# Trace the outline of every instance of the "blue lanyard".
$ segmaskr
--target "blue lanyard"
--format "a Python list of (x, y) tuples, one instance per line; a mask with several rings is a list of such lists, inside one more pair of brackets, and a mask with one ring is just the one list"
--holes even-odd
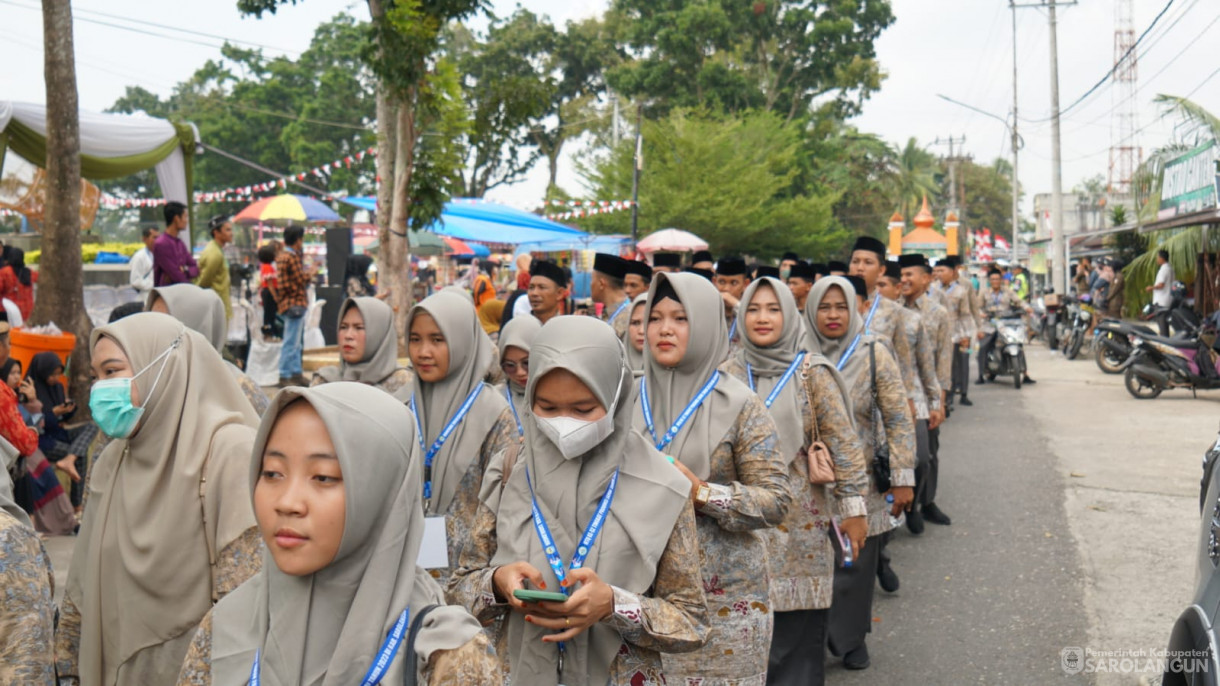
[(640, 403), (647, 427), (656, 445), (657, 449), (663, 451), (672, 441), (676, 435), (704, 401), (716, 385), (721, 373), (717, 370), (711, 376), (661, 439), (657, 438), (647, 391), (646, 378), (641, 378), (640, 385)]
[(513, 413), (520, 437), (523, 435), (523, 428), (512, 397), (510, 387), (510, 383), (506, 381), (505, 392), (506, 398)]
[[(396, 623), (385, 640), (375, 660), (361, 682), (361, 686), (372, 686), (379, 684), (389, 666), (393, 661), (400, 647), (408, 624), (409, 608), (405, 608), (400, 615)], [(249, 686), (259, 686), (261, 677), (260, 672), (260, 651), (257, 651), (255, 657), (249, 680)]]
[(737, 320), (735, 317), (733, 323), (729, 330), (728, 337), (729, 341), (731, 342), (736, 330), (737, 324)]
[[(619, 470), (616, 469), (604, 493), (592, 518), (587, 525), (572, 556), (568, 569), (574, 570), (582, 567), (605, 522), (616, 491)], [(533, 523), (548, 562), (556, 577), (561, 583), (560, 590), (566, 595), (571, 593), (571, 588), (563, 586), (562, 582), (566, 579), (566, 572), (555, 542), (548, 525), (538, 506), (532, 485), (532, 479), (526, 466), (526, 476), (531, 495), (531, 506)]]
[(630, 297), (618, 306), (618, 307), (609, 317), (606, 321), (606, 323), (613, 325), (614, 321), (621, 313), (631, 302)]
[(875, 298), (865, 322), (864, 328), (854, 339), (848, 348), (840, 358), (836, 368), (837, 370), (842, 371), (847, 362), (857, 348), (863, 334), (868, 333), (869, 328), (876, 312), (878, 306), (882, 296), (878, 293)]
[[(426, 448), (424, 464), (424, 500), (430, 500), (432, 493), (432, 463), (436, 455), (454, 430), (463, 420), (483, 388), (481, 381), (468, 396), (457, 412), (448, 422), (430, 448)], [(410, 400), (410, 407), (414, 416), (417, 429), (417, 437), (422, 451), (425, 449), (423, 430), (416, 407), (414, 394)]]
[[(775, 386), (765, 400), (766, 407), (770, 408), (782, 390), (789, 381), (799, 367), (806, 354), (806, 351), (801, 351), (783, 374)], [(753, 392), (756, 388), (751, 366), (747, 363), (746, 368), (749, 386)]]

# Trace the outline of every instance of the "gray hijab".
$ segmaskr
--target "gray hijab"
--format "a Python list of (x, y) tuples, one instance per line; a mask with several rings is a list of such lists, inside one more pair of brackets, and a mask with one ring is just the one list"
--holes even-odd
[[(645, 317), (650, 316), (658, 286), (666, 282), (671, 284), (686, 312), (690, 330), (686, 353), (675, 368), (664, 367), (653, 359), (650, 345), (644, 348), (644, 381), (650, 401), (656, 438), (661, 438), (726, 358), (729, 348), (723, 301), (714, 285), (701, 276), (687, 273), (659, 273), (650, 284)], [(723, 437), (735, 424), (745, 404), (753, 394), (744, 383), (723, 372), (716, 386), (664, 451), (679, 460), (699, 478), (706, 479), (710, 474), (712, 453)], [(635, 428), (651, 439), (643, 413), (642, 398), (638, 404), (642, 409), (635, 413)]]
[(217, 351), (222, 351), (226, 343), (228, 324), (223, 301), (215, 291), (187, 283), (183, 283), (151, 289), (144, 309), (148, 311), (157, 299), (163, 300), (167, 306), (168, 314), (205, 337)]
[(435, 383), (424, 382), (417, 373), (413, 382), (416, 414), (423, 429), (424, 444), (430, 447), (473, 390), (482, 384), (483, 389), (461, 423), (455, 429), (436, 455), (432, 466), (433, 500), (424, 504), (428, 515), (446, 513), (461, 481), (472, 463), (477, 460), (483, 443), (504, 410), (508, 409), (507, 399), (482, 381), (496, 351), (482, 329), (474, 309), (465, 299), (451, 292), (443, 291), (430, 296), (411, 309), (406, 325), (409, 333), (417, 315), (423, 311), (433, 317), (445, 339), (449, 352), (449, 368), (445, 378)]
[[(515, 347), (529, 353), (533, 342), (542, 326), (541, 322), (531, 315), (524, 315), (512, 318), (501, 330), (498, 342), (499, 358), (503, 360), (507, 347)], [(517, 384), (510, 379), (506, 379), (506, 383), (511, 390), (515, 400), (520, 400), (524, 398), (525, 388)], [(522, 408), (518, 407), (519, 413)]]
[(341, 381), (354, 381), (373, 385), (377, 385), (399, 370), (397, 333), (394, 324), (394, 314), (392, 308), (384, 302), (374, 297), (347, 298), (342, 307), (338, 319), (341, 325), (342, 319), (351, 308), (356, 308), (363, 318), (366, 338), (364, 354), (358, 363), (349, 363), (341, 359), (340, 365), (325, 367), (316, 373), (328, 382)]
[[(546, 519), (566, 568), (616, 469), (620, 477), (606, 522), (585, 562), (604, 582), (637, 593), (647, 593), (656, 578), (656, 567), (689, 496), (689, 483), (644, 437), (632, 429), (632, 376), (626, 367), (623, 347), (610, 326), (592, 317), (559, 316), (544, 325), (531, 350), (531, 373), (525, 397), (533, 398), (538, 381), (553, 370), (564, 369), (576, 375), (609, 411), (616, 398), (613, 433), (589, 453), (567, 460), (540, 430), (532, 413), (525, 418), (525, 450), (502, 492), (497, 518), (498, 549), (491, 563), (492, 567), (525, 559), (541, 571), (550, 588), (560, 588), (532, 523), (529, 473), (539, 508)], [(557, 646), (540, 642), (547, 631), (525, 622), (522, 614), (513, 612), (507, 620), (507, 656), (515, 683), (543, 686), (557, 684)], [(616, 630), (598, 623), (567, 643), (563, 683), (569, 686), (601, 686), (607, 683), (609, 671), (623, 640)]]
[[(410, 608), (409, 621), (428, 605), (445, 603), (440, 588), (430, 576), (415, 565), (424, 530), (421, 502), (422, 466), (413, 422), (406, 407), (375, 387), (354, 383), (335, 383), (312, 388), (289, 388), (278, 393), (260, 424), (248, 473), (251, 496), (258, 481), (267, 440), (280, 414), (295, 401), (308, 402), (323, 420), (334, 444), (343, 476), (346, 516), (342, 541), (333, 561), (312, 575), (293, 576), (280, 572), (270, 554), (265, 552), (262, 571), (219, 602), (213, 610), (212, 669), (214, 685), (246, 685), (258, 651), (261, 680), (270, 686), (295, 685), (347, 685), (360, 682), (404, 608)], [(461, 647), (481, 631), (480, 624), (461, 607), (445, 605), (429, 614), (414, 647), (423, 664), (433, 652)], [(403, 683), (404, 644), (380, 683)]]
[[(851, 283), (845, 278), (834, 276), (820, 278), (814, 285), (808, 297), (804, 315), (806, 322), (807, 344), (810, 351), (823, 355), (838, 368), (841, 356), (847, 351), (858, 334), (862, 334), (864, 327), (863, 317), (858, 312), (856, 299), (857, 295)], [(848, 329), (845, 335), (836, 339), (827, 337), (820, 333), (817, 326), (817, 310), (831, 287), (839, 287), (844, 294), (850, 314)], [(862, 374), (867, 369), (868, 357), (862, 349), (866, 342), (867, 335), (861, 335), (861, 340), (856, 351), (839, 371), (846, 388), (852, 388), (859, 382)]]
[[(766, 399), (800, 352), (807, 348), (801, 316), (791, 292), (779, 279), (764, 277), (755, 280), (747, 287), (738, 305), (737, 319), (742, 327), (738, 360), (741, 367), (749, 370), (754, 380), (756, 394), (762, 399)], [(801, 379), (799, 369), (785, 385), (768, 410), (777, 425), (778, 435), (784, 455), (790, 459), (796, 456), (804, 444), (804, 425), (800, 399)], [(746, 313), (756, 293), (766, 284), (775, 294), (782, 310), (783, 324), (779, 340), (771, 346), (761, 347), (753, 343), (744, 328)], [(806, 355), (806, 359), (830, 366), (822, 355)]]
[[(626, 350), (628, 366), (635, 378), (643, 377), (644, 369), (644, 351), (636, 351), (630, 340), (630, 324), (622, 342)], [(633, 300), (628, 313), (629, 319), (633, 317), (637, 308), (646, 305), (648, 296), (647, 292), (640, 294)], [(647, 342), (644, 347), (647, 348)]]

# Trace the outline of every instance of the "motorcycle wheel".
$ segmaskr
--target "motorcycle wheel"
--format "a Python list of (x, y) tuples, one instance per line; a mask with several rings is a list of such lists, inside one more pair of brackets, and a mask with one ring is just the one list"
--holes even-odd
[(1083, 341), (1083, 332), (1079, 329), (1073, 329), (1065, 354), (1068, 360), (1074, 360), (1079, 354)]
[(1124, 360), (1117, 358), (1115, 354), (1103, 343), (1099, 341), (1099, 345), (1096, 346), (1095, 357), (1096, 363), (1100, 370), (1107, 374), (1117, 374), (1122, 372), (1121, 366)]
[(1137, 376), (1132, 368), (1128, 368), (1125, 372), (1124, 377), (1124, 384), (1129, 393), (1136, 399), (1153, 399), (1157, 397), (1162, 393), (1163, 389), (1159, 387), (1149, 384)]
[(1014, 389), (1019, 391), (1021, 389), (1025, 372), (1025, 366), (1024, 355), (1023, 352), (1013, 360), (1012, 367)]

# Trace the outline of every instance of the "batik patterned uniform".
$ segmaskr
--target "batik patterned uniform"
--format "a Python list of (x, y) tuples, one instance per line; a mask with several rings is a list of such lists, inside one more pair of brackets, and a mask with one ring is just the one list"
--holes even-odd
[(930, 410), (940, 410), (940, 394), (941, 388), (936, 373), (936, 362), (933, 342), (925, 326), (919, 311), (903, 307), (899, 309), (902, 315), (904, 330), (910, 347), (914, 354), (916, 373), (915, 378), (916, 392), (914, 399), (917, 419), (928, 420)]
[[(830, 608), (832, 599), (834, 555), (828, 533), (832, 513), (847, 518), (867, 515), (866, 497), (869, 487), (865, 455), (838, 383), (825, 365), (815, 365), (807, 358), (793, 383), (799, 383), (801, 412), (804, 428), (804, 449), (789, 465), (789, 481), (793, 498), (781, 525), (761, 531), (767, 550), (770, 584), (769, 593), (772, 612)], [(816, 421), (819, 438), (827, 445), (835, 462), (836, 483), (828, 486), (810, 484), (806, 450), (814, 439)], [(724, 365), (725, 372), (745, 381), (747, 373), (736, 357)]]
[[(871, 321), (865, 326), (865, 333), (870, 334), (890, 347), (893, 356), (898, 365), (907, 397), (914, 402), (921, 394), (917, 386), (914, 354), (905, 332), (902, 307), (894, 302), (882, 297), (875, 290), (873, 296), (881, 300)], [(865, 307), (871, 309), (873, 303), (870, 298)]]
[(981, 310), (978, 303), (976, 290), (971, 280), (964, 276), (960, 276), (957, 283), (964, 288), (968, 296), (968, 303), (976, 332), (983, 324), (983, 318)]
[(50, 561), (36, 532), (4, 511), (0, 509), (0, 599), (4, 600), (0, 606), (0, 684), (47, 686), (55, 685), (53, 620), (55, 607), (52, 601), (54, 582)]
[[(613, 316), (613, 320), (606, 320), (614, 329), (616, 336), (623, 340), (629, 327), (631, 306), (631, 300), (628, 298), (621, 303), (617, 304), (613, 307), (605, 308), (603, 316), (607, 318)], [(619, 305), (625, 305), (620, 310)]]
[(982, 317), (982, 331), (989, 334), (995, 332), (995, 328), (992, 322), (992, 318), (1006, 314), (1012, 311), (1021, 311), (1024, 304), (1008, 286), (1001, 286), (1001, 290), (997, 293), (989, 288), (978, 296), (977, 301)]
[[(213, 577), (218, 598), (222, 598), (261, 570), (265, 547), (257, 527), (247, 530), (219, 553)], [(60, 604), (60, 619), (55, 636), (56, 648), (56, 668), (62, 681), (72, 678), (68, 683), (78, 683), (75, 676), (79, 671), (77, 661), (79, 654), (81, 615), (72, 598), (65, 596)], [(179, 639), (191, 636), (195, 632), (191, 630)]]
[[(662, 671), (661, 654), (692, 649), (706, 640), (705, 601), (699, 592), (700, 549), (690, 506), (677, 520), (664, 552), (657, 563), (656, 576), (650, 593), (643, 595), (614, 587), (614, 611), (600, 622), (621, 634), (623, 643), (610, 669), (611, 676), (607, 686), (662, 686), (667, 683)], [(458, 559), (458, 568), (450, 579), (445, 598), (451, 603), (466, 607), (490, 632), (497, 647), (506, 645), (504, 620), (511, 611), (509, 604), (497, 601), (492, 580), (496, 568), (488, 566), (497, 551), (496, 514), (487, 503), (476, 499), (472, 515), (452, 518), (474, 522)], [(484, 488), (500, 489), (501, 467), (495, 466)], [(507, 685), (513, 683), (506, 651), (501, 650), (500, 661)]]
[(971, 290), (969, 285), (964, 285), (960, 282), (955, 282), (946, 287), (939, 280), (935, 286), (945, 303), (951, 326), (952, 336), (955, 344), (964, 339), (974, 339), (977, 329), (970, 305), (972, 299), (970, 295)]
[[(430, 661), (419, 665), (423, 683), (433, 686), (464, 686), (468, 684), (496, 685), (501, 683), (499, 663), (488, 639), (485, 634), (480, 633), (459, 649), (435, 653)], [(209, 686), (213, 683), (211, 665), (212, 643), (212, 614), (210, 611), (201, 622), (187, 653), (177, 686)]]
[[(916, 446), (915, 428), (906, 401), (907, 396), (897, 364), (886, 345), (877, 345), (875, 339), (865, 335), (855, 355), (868, 355), (870, 346), (875, 350), (877, 400), (880, 407), (883, 426), (877, 427), (874, 418), (874, 402), (870, 380), (856, 384), (851, 390), (856, 429), (862, 444), (866, 458), (871, 464), (880, 440), (887, 440), (890, 456), (892, 486), (915, 487), (914, 469), (916, 464), (915, 450)], [(884, 492), (879, 491), (870, 471), (870, 489), (867, 497), (869, 525), (868, 536), (872, 537), (894, 529), (888, 515), (889, 507), (884, 498)], [(862, 374), (871, 374), (867, 366)]]
[(778, 448), (774, 423), (762, 401), (755, 396), (746, 403), (734, 424), (717, 445), (710, 458), (709, 484), (712, 496), (696, 517), (704, 588), (712, 633), (703, 649), (689, 653), (664, 655), (664, 670), (668, 683), (683, 686), (762, 686), (765, 682), (773, 620), (770, 598), (764, 530), (782, 523), (791, 499), (787, 461)]
[(906, 308), (917, 310), (921, 313), (925, 330), (934, 348), (936, 375), (942, 391), (946, 392), (951, 388), (953, 355), (954, 346), (953, 339), (953, 329), (948, 310), (935, 299), (930, 292), (926, 292), (912, 303), (907, 304)]

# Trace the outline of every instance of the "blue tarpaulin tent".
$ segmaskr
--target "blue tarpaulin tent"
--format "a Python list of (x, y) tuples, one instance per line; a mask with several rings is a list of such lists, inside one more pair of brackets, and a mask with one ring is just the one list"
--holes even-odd
[[(424, 228), (428, 231), (469, 241), (498, 244), (543, 243), (559, 240), (579, 239), (588, 235), (582, 231), (565, 226), (531, 213), (494, 203), (477, 200), (455, 199), (446, 204), (440, 221)], [(344, 203), (371, 211), (376, 211), (376, 198), (369, 196), (352, 196), (341, 199)]]

